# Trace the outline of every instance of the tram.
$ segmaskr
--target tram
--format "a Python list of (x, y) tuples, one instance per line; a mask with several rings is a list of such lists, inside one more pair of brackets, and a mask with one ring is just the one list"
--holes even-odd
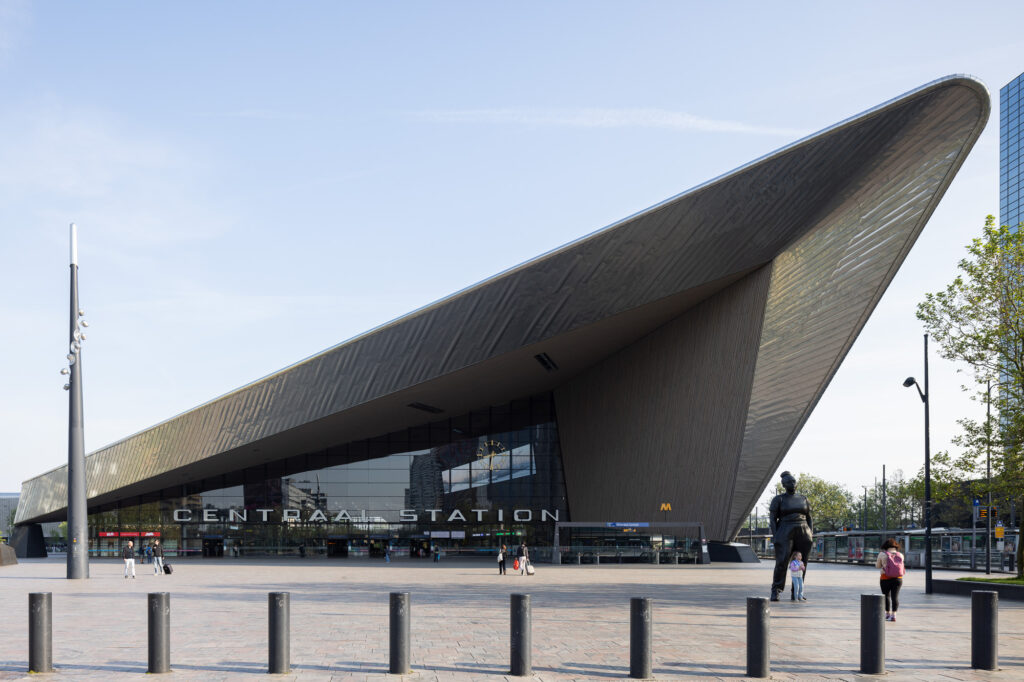
[[(881, 531), (875, 530), (819, 532), (815, 533), (811, 562), (874, 564), (882, 543), (886, 538), (893, 537), (899, 542), (904, 554), (908, 568), (920, 568), (924, 566), (925, 548), (925, 529)], [(971, 570), (985, 567), (988, 536), (985, 529), (957, 528), (932, 528), (932, 568), (943, 568)], [(992, 538), (991, 563), (993, 570), (1015, 571), (1015, 552), (1019, 536), (1019, 528), (1006, 528), (1002, 539)]]
[[(874, 565), (883, 540), (892, 536), (899, 542), (909, 568), (923, 568), (925, 560), (925, 529), (897, 529), (884, 532), (877, 530), (825, 531), (814, 532), (814, 543), (809, 562)], [(986, 563), (986, 530), (982, 528), (940, 528), (932, 528), (932, 567), (965, 570), (984, 570)], [(991, 565), (993, 570), (1011, 572), (1016, 570), (1016, 550), (1019, 539), (1019, 528), (1004, 528), (1003, 538), (992, 538)], [(749, 543), (761, 559), (775, 559), (771, 536), (763, 529), (752, 534), (740, 534), (736, 541)]]

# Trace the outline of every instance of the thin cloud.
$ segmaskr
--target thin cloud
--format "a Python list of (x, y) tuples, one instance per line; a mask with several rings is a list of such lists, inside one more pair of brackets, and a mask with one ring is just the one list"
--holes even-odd
[(310, 120), (310, 116), (292, 112), (264, 109), (241, 109), (243, 110), (216, 112), (196, 112), (192, 115), (200, 117), (243, 119), (254, 120), (277, 121), (303, 121)]
[(653, 128), (689, 132), (708, 132), (797, 137), (806, 135), (807, 131), (798, 129), (756, 125), (735, 121), (709, 119), (681, 112), (652, 108), (604, 109), (600, 108), (543, 110), (539, 109), (504, 108), (500, 109), (432, 110), (413, 112), (412, 117), (422, 120), (440, 123), (466, 123), (507, 124), (529, 126), (591, 128)]

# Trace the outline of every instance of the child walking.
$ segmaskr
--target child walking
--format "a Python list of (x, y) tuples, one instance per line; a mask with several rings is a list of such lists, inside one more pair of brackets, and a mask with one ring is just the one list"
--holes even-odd
[(794, 600), (806, 601), (803, 590), (803, 577), (805, 565), (802, 561), (802, 554), (798, 551), (793, 553), (789, 568), (793, 585), (794, 593)]

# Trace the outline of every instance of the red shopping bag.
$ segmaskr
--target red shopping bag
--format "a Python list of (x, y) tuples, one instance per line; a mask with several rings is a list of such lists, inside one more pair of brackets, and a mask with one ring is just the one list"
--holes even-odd
[(520, 562), (518, 558), (516, 558), (513, 563), (513, 570), (515, 571), (519, 570)]

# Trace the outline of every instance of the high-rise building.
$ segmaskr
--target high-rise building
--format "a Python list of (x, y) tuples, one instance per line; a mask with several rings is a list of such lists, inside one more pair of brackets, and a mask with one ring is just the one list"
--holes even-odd
[(1024, 210), (1024, 188), (1022, 170), (1024, 139), (1022, 135), (1022, 116), (1021, 103), (1024, 96), (1024, 74), (1023, 73), (1000, 89), (1000, 224), (1016, 227), (1024, 221), (1022, 214)]

